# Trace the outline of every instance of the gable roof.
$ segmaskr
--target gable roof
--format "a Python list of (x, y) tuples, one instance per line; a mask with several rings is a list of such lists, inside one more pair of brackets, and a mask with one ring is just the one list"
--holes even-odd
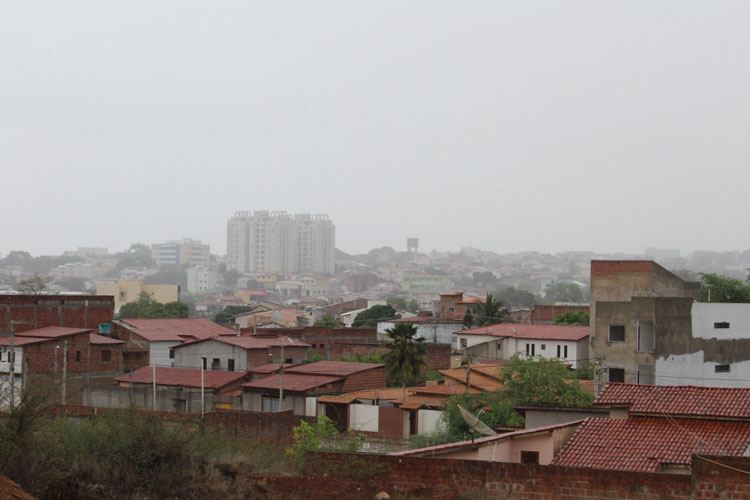
[(235, 346), (244, 349), (266, 349), (270, 347), (276, 347), (280, 346), (309, 348), (311, 345), (291, 338), (286, 336), (237, 336), (236, 333), (233, 335), (228, 335), (217, 337), (206, 338), (184, 343), (173, 347), (176, 349), (202, 342), (209, 341), (215, 341)]
[(588, 467), (601, 469), (657, 472), (666, 466), (690, 466), (692, 453), (700, 453), (718, 455), (741, 456), (750, 444), (750, 422), (731, 422), (710, 420), (682, 419), (677, 422), (671, 419), (655, 417), (632, 417), (625, 419), (591, 418), (585, 420), (552, 461), (551, 465), (575, 467)]
[(310, 374), (319, 375), (342, 376), (346, 376), (365, 371), (384, 367), (384, 364), (352, 362), (332, 361), (320, 361), (316, 362), (299, 365), (284, 371), (287, 373)]
[[(191, 387), (201, 388), (201, 369), (145, 366), (136, 370), (132, 374), (132, 382), (138, 384), (153, 384), (153, 370), (156, 369), (156, 384), (161, 385)], [(203, 387), (211, 389), (219, 389), (244, 378), (247, 374), (243, 372), (235, 372), (211, 370), (203, 370)], [(114, 379), (115, 381), (128, 383), (131, 382), (131, 374), (127, 374)]]
[[(301, 392), (313, 389), (317, 386), (322, 387), (328, 384), (343, 380), (342, 377), (319, 375), (312, 375), (288, 373), (285, 369), (285, 374), (283, 380), (283, 387), (285, 391)], [(265, 378), (243, 384), (242, 388), (257, 389), (272, 389), (279, 390), (281, 383), (281, 375), (277, 374)]]
[(106, 345), (123, 344), (126, 342), (119, 340), (115, 339), (105, 336), (94, 333), (90, 333), (90, 343), (93, 345)]
[(454, 335), (480, 335), (498, 337), (506, 337), (524, 339), (529, 339), (571, 341), (578, 341), (588, 336), (590, 329), (588, 326), (581, 326), (537, 324), (501, 323), (481, 327), (453, 332)]
[(659, 386), (613, 383), (606, 385), (594, 402), (594, 406), (628, 406), (631, 414), (677, 415), (682, 416), (739, 419), (750, 419), (750, 388), (728, 388), (685, 386)]
[(222, 326), (206, 319), (182, 318), (178, 319), (119, 319), (115, 322), (150, 342), (167, 341), (176, 341), (181, 342), (187, 339), (202, 339), (219, 336), (230, 335), (237, 335), (236, 331)]
[(90, 328), (74, 328), (54, 326), (49, 326), (42, 328), (22, 332), (14, 334), (17, 337), (31, 337), (54, 338), (58, 338), (73, 335), (92, 332), (94, 330)]
[(478, 448), (485, 445), (500, 441), (517, 438), (552, 432), (557, 429), (580, 425), (584, 420), (577, 420), (538, 428), (521, 430), (497, 435), (478, 438), (473, 440), (463, 441), (398, 452), (391, 454), (398, 456), (407, 456), (412, 455), (429, 456), (452, 452), (467, 448)]

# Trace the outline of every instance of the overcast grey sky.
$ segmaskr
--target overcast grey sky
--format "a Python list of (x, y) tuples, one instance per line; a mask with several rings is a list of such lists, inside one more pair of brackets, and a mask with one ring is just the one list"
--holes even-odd
[(422, 249), (457, 249), (465, 244), (498, 251), (539, 250), (641, 251), (647, 246), (693, 249), (748, 249), (747, 226), (750, 144), (750, 1), (582, 1), (439, 1), (159, 1), (101, 2), (7, 2), (0, 16), (0, 163), (1, 167), (0, 252), (23, 248), (35, 254), (57, 253), (80, 246), (107, 246), (112, 250), (186, 236), (208, 241), (216, 254), (225, 252), (226, 220), (237, 210), (267, 209), (330, 214), (337, 227), (337, 247), (350, 253), (387, 245), (403, 250), (406, 236), (419, 236)]

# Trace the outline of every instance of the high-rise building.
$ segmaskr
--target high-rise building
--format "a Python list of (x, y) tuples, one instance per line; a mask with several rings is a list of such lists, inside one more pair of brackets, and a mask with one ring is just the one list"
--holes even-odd
[(200, 266), (208, 268), (210, 263), (210, 245), (202, 244), (201, 241), (186, 238), (182, 240), (174, 240), (159, 244), (152, 244), (152, 257), (156, 262), (158, 266), (187, 264), (191, 266)]
[(335, 226), (326, 214), (299, 214), (291, 215), (283, 211), (236, 212), (229, 220), (227, 226), (227, 268), (243, 272), (288, 272), (311, 273), (333, 273), (335, 254)]

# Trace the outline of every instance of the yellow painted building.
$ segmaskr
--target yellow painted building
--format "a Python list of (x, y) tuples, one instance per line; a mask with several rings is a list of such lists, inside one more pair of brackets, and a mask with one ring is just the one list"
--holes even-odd
[(141, 292), (145, 292), (149, 294), (153, 300), (162, 304), (179, 300), (179, 293), (180, 289), (179, 285), (161, 284), (144, 284), (143, 280), (118, 280), (113, 282), (97, 282), (96, 286), (97, 290), (97, 295), (108, 295), (114, 297), (115, 307), (115, 311), (119, 311), (121, 306), (130, 302), (136, 301), (139, 297)]

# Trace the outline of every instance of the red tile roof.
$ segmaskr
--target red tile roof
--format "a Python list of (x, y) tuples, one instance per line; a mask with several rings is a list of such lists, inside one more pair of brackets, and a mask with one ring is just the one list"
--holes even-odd
[(529, 324), (507, 323), (486, 326), (453, 332), (454, 335), (482, 335), (500, 337), (506, 337), (526, 339), (555, 340), (566, 340), (575, 341), (583, 339), (589, 335), (589, 326), (583, 326), (556, 325), (544, 324)]
[[(247, 372), (252, 373), (274, 373), (279, 371), (281, 364), (279, 363), (269, 363), (262, 365), (253, 367), (246, 370)], [(294, 365), (290, 363), (285, 363), (284, 365), (285, 369), (289, 368)]]
[(567, 422), (548, 426), (531, 429), (527, 429), (500, 434), (496, 436), (490, 436), (464, 441), (450, 443), (417, 449), (409, 450), (393, 453), (391, 455), (402, 456), (414, 455), (423, 456), (428, 456), (457, 451), (463, 448), (477, 448), (483, 445), (499, 441), (549, 432), (562, 428), (580, 425), (583, 421), (579, 420), (577, 421)]
[(117, 322), (150, 342), (167, 341), (177, 341), (181, 342), (186, 339), (202, 339), (212, 337), (228, 335), (236, 335), (236, 331), (219, 325), (206, 319), (124, 319)]
[(733, 422), (691, 419), (671, 419), (660, 417), (633, 417), (624, 419), (589, 418), (585, 421), (563, 447), (550, 465), (604, 469), (658, 472), (666, 465), (690, 466), (692, 453), (702, 453), (720, 455), (741, 456), (750, 442), (750, 422)]
[(185, 346), (207, 341), (215, 341), (231, 345), (245, 349), (266, 349), (270, 347), (277, 347), (283, 345), (289, 347), (299, 347), (308, 348), (312, 345), (284, 336), (237, 336), (236, 333), (233, 335), (229, 335), (218, 337), (206, 338), (184, 343), (174, 347), (179, 348)]
[(106, 345), (119, 344), (123, 344), (126, 342), (119, 340), (115, 339), (105, 336), (93, 333), (90, 333), (90, 343), (93, 345)]
[[(201, 388), (201, 369), (196, 369), (165, 367), (155, 367), (156, 371), (156, 385), (192, 387)], [(220, 389), (234, 382), (238, 382), (247, 375), (243, 372), (236, 372), (209, 370), (204, 370), (204, 387), (211, 389)], [(138, 384), (153, 384), (153, 366), (147, 366), (134, 371), (132, 375), (132, 382)], [(131, 374), (126, 374), (115, 379), (115, 381), (128, 384), (131, 380)]]
[(684, 386), (657, 386), (614, 383), (609, 383), (602, 391), (594, 403), (595, 406), (629, 406), (629, 412), (633, 414), (662, 414), (738, 419), (750, 419), (750, 388), (727, 388)]
[[(283, 379), (283, 386), (285, 391), (301, 392), (313, 389), (317, 386), (322, 387), (331, 383), (343, 380), (341, 377), (318, 375), (308, 375), (288, 373), (285, 372)], [(247, 383), (242, 386), (244, 388), (272, 389), (279, 390), (281, 383), (281, 374), (276, 374), (259, 380)]]
[(16, 337), (22, 336), (27, 337), (57, 338), (72, 335), (91, 332), (94, 329), (80, 328), (73, 328), (53, 326), (21, 332), (16, 334)]
[(299, 365), (284, 371), (291, 373), (324, 375), (339, 376), (346, 376), (369, 370), (383, 367), (384, 364), (351, 362), (333, 361), (321, 361)]

